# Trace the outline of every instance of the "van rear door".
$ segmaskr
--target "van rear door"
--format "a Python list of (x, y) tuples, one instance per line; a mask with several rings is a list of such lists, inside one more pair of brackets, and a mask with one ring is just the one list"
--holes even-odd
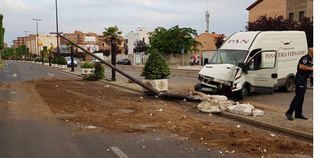
[(261, 51), (255, 54), (253, 57), (249, 59), (247, 63), (249, 67), (246, 75), (246, 79), (250, 84), (254, 86), (256, 92), (271, 93), (273, 93), (274, 87), (274, 86), (277, 82), (278, 75), (277, 72), (277, 52), (273, 50), (269, 50), (267, 51)]

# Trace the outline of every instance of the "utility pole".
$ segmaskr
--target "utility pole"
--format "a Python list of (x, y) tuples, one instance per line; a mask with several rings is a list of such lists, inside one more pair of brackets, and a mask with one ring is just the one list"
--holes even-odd
[(207, 10), (205, 14), (206, 30), (206, 32), (209, 33), (209, 29), (210, 25), (209, 27), (210, 21), (210, 12)]
[(38, 24), (39, 21), (41, 21), (41, 19), (34, 19), (36, 18), (32, 19), (32, 20), (36, 21), (36, 34), (37, 32), (36, 37), (36, 54), (39, 55), (40, 55), (39, 51), (39, 47), (38, 43), (39, 37)]
[[(56, 15), (56, 33), (60, 32), (59, 31), (58, 20), (58, 5), (57, 0), (55, 0)], [(61, 54), (60, 53), (60, 51), (59, 46), (60, 48), (59, 43), (59, 36), (57, 33), (57, 55)]]

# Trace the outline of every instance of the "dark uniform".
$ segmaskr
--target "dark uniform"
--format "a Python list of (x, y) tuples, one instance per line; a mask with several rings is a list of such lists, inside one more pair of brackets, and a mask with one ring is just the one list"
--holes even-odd
[(286, 112), (291, 116), (295, 111), (295, 117), (305, 119), (302, 114), (302, 108), (304, 100), (304, 98), (307, 86), (307, 80), (308, 78), (312, 72), (313, 71), (306, 71), (299, 69), (299, 65), (302, 64), (308, 67), (312, 67), (312, 57), (308, 54), (304, 56), (299, 60), (299, 61), (297, 69), (297, 73), (295, 79), (295, 88), (296, 88), (295, 92), (295, 96), (290, 105), (290, 107), (288, 111)]

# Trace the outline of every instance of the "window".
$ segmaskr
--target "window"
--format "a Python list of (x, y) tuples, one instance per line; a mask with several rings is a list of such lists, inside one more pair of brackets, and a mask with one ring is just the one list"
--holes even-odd
[(293, 13), (289, 13), (289, 21), (292, 22), (293, 22), (294, 14)]
[(275, 67), (276, 61), (276, 52), (272, 51), (269, 52), (267, 51), (264, 52), (260, 52), (253, 57), (250, 61), (248, 65), (249, 65), (249, 70), (269, 69), (273, 69)]
[(238, 65), (238, 63), (244, 62), (245, 59), (248, 53), (248, 51), (244, 50), (218, 50), (212, 57), (209, 62), (209, 64), (229, 64)]
[(299, 14), (299, 22), (300, 22), (304, 19), (305, 15), (304, 16), (304, 11), (300, 11)]

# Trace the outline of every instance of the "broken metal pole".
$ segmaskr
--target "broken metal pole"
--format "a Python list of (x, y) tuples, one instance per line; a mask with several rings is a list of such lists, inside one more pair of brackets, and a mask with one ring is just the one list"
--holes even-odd
[(138, 79), (126, 73), (120, 69), (113, 65), (109, 63), (97, 56), (92, 53), (88, 52), (87, 50), (76, 44), (70, 40), (66, 38), (60, 34), (58, 34), (59, 37), (69, 42), (76, 47), (80, 49), (87, 54), (95, 58), (100, 61), (100, 62), (104, 64), (121, 74), (142, 87), (146, 89), (155, 95), (156, 95), (160, 96), (160, 92), (152, 87), (147, 85)]
[(97, 56), (71, 41), (63, 36), (59, 33), (55, 33), (63, 39), (69, 42), (76, 47), (80, 49), (85, 53), (97, 59), (102, 63), (106, 65), (116, 71), (142, 87), (150, 92), (154, 95), (156, 95), (164, 99), (170, 100), (170, 99), (191, 101), (195, 102), (199, 102), (202, 101), (197, 98), (190, 95), (185, 95), (172, 93), (166, 92), (161, 92), (150, 86), (144, 83), (140, 80), (126, 73), (120, 69), (113, 65), (100, 58), (101, 57)]

